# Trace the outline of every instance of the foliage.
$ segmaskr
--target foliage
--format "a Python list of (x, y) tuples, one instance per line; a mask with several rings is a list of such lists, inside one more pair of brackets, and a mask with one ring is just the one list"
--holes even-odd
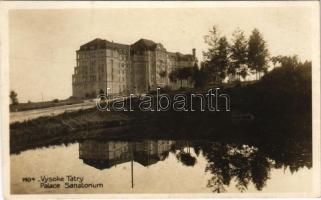
[(182, 81), (192, 77), (193, 73), (193, 68), (188, 67), (184, 67), (182, 68), (177, 68), (172, 71), (169, 75), (169, 78), (171, 82), (177, 82), (175, 81), (180, 80), (181, 82), (181, 88), (182, 86)]
[(16, 92), (12, 90), (13, 91), (11, 91), (9, 96), (11, 101), (11, 105), (15, 105), (19, 104), (17, 96), (18, 96)]
[(247, 63), (248, 62), (247, 55), (247, 48), (248, 44), (243, 31), (238, 28), (233, 33), (233, 37), (232, 41), (233, 43), (230, 48), (231, 56), (230, 54), (230, 59), (231, 59), (229, 68), (228, 72), (229, 74), (241, 76), (242, 78), (246, 78), (248, 74)]
[(267, 72), (269, 57), (269, 55), (266, 43), (261, 33), (255, 28), (249, 38), (247, 39), (243, 31), (238, 28), (233, 32), (232, 37), (232, 41), (231, 46), (228, 42), (227, 38), (221, 35), (216, 26), (213, 26), (208, 35), (204, 35), (205, 42), (209, 47), (207, 51), (203, 52), (204, 58), (203, 64), (204, 66), (204, 72), (208, 73), (206, 82), (220, 84), (227, 76), (240, 78), (241, 76), (244, 80), (250, 73), (255, 73), (258, 80), (258, 75), (260, 75)]
[(164, 78), (165, 76), (166, 78), (167, 72), (163, 70), (164, 71), (160, 71), (159, 73), (160, 77)]
[(205, 35), (204, 38), (206, 44), (208, 44), (209, 48), (207, 52), (203, 52), (203, 56), (205, 57), (205, 60), (211, 60), (213, 59), (213, 55), (216, 55), (217, 53), (218, 43), (220, 36), (220, 34), (218, 30), (217, 26), (213, 26), (212, 28), (213, 29), (209, 31), (209, 35)]
[(99, 94), (100, 95), (104, 95), (105, 93), (103, 89), (100, 89)]
[(267, 71), (268, 56), (269, 56), (268, 50), (265, 42), (260, 32), (256, 29), (255, 28), (252, 32), (251, 36), (249, 37), (248, 46), (248, 65), (250, 69), (256, 73), (256, 76), (258, 80), (258, 75), (262, 72), (266, 73)]
[(205, 71), (204, 72), (204, 67), (199, 68), (196, 62), (192, 70), (192, 79), (194, 83), (194, 87), (198, 88), (199, 87), (203, 87), (205, 84), (206, 78), (207, 80), (206, 76), (207, 78)]
[(203, 54), (205, 58), (204, 65), (208, 74), (209, 81), (208, 79), (208, 81), (216, 83), (220, 83), (227, 75), (229, 64), (229, 45), (226, 37), (225, 36), (221, 37), (218, 31), (216, 26), (214, 26), (210, 32), (210, 34), (205, 36), (205, 42), (208, 44), (209, 48), (207, 52), (203, 52)]

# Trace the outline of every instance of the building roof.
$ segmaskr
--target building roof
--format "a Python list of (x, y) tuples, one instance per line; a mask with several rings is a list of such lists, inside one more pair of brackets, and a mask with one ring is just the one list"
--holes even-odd
[(179, 52), (174, 52), (176, 53), (170, 52), (167, 53), (171, 56), (171, 58), (177, 59), (175, 60), (180, 61), (192, 61), (194, 60), (194, 56), (191, 54), (183, 54)]
[(132, 49), (139, 50), (153, 50), (157, 47), (157, 43), (154, 42), (154, 41), (146, 39), (141, 39), (139, 40), (133, 44), (131, 46)]
[(148, 154), (147, 152), (142, 152), (144, 153), (138, 152), (134, 152), (134, 161), (146, 167), (147, 166), (153, 165), (154, 164), (161, 160), (160, 159), (158, 156), (158, 155), (153, 154), (149, 155)]
[(104, 170), (102, 169), (107, 169), (119, 164), (125, 163), (130, 161), (132, 159), (129, 157), (125, 157), (127, 158), (110, 159), (82, 159), (84, 163), (97, 169)]
[(80, 51), (84, 50), (97, 49), (108, 49), (106, 48), (120, 49), (129, 48), (129, 45), (122, 44), (108, 41), (109, 40), (99, 39), (101, 38), (97, 38), (85, 44), (80, 46)]
[[(131, 45), (127, 45), (108, 41), (108, 40), (97, 38), (83, 45), (81, 45), (79, 50), (82, 51), (94, 49), (129, 49), (129, 46), (132, 50), (137, 51), (135, 50), (142, 51), (148, 50), (152, 51), (159, 47), (165, 51), (167, 51), (166, 50), (161, 43), (157, 43), (151, 40), (147, 39), (143, 39), (143, 38), (137, 41)], [(196, 58), (191, 54), (183, 54), (179, 52), (175, 52), (175, 53), (171, 52), (167, 52), (168, 55), (170, 55), (171, 59), (175, 59), (177, 61), (194, 61)]]
[(193, 61), (194, 59), (193, 55), (189, 54), (182, 54), (177, 52), (176, 55), (177, 53), (177, 57), (179, 61)]

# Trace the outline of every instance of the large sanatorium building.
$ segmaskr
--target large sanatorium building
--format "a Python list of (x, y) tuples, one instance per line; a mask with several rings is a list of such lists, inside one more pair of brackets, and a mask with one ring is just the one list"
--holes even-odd
[[(171, 82), (169, 78), (170, 72), (177, 68), (193, 67), (197, 60), (195, 53), (195, 49), (192, 50), (192, 54), (182, 54), (178, 52), (174, 53), (167, 51), (162, 44), (146, 39), (141, 39), (131, 45), (120, 44), (97, 38), (81, 46), (76, 52), (76, 59), (77, 63), (72, 76), (72, 90), (74, 97), (94, 97), (102, 92), (106, 93), (109, 87), (108, 94), (143, 94), (148, 92), (157, 88), (162, 88), (166, 86), (176, 89), (181, 86), (176, 82)], [(191, 87), (192, 84), (190, 80), (186, 80), (182, 82), (184, 87)]]

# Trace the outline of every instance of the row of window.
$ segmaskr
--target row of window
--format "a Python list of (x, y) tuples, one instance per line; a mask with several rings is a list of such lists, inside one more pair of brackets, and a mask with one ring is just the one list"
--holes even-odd
[(105, 59), (97, 59), (93, 60), (77, 60), (77, 66), (88, 65), (97, 65), (95, 64), (100, 65), (105, 65), (106, 62)]
[[(84, 66), (97, 66), (95, 65), (101, 66), (105, 66), (106, 64), (105, 60), (101, 59), (103, 60), (97, 61), (98, 60), (86, 61), (77, 61), (77, 67)], [(125, 62), (118, 62), (119, 67), (123, 67), (124, 68), (129, 66), (130, 65), (123, 63)], [(107, 65), (109, 66), (113, 66), (114, 64), (114, 60), (111, 59), (110, 61), (109, 59)]]
[[(87, 75), (89, 70), (90, 74), (92, 74), (96, 73), (96, 68), (93, 66), (88, 67), (86, 66), (82, 66), (80, 67), (76, 67), (75, 70), (75, 74), (80, 74)], [(104, 72), (105, 70), (105, 66), (103, 65), (98, 65), (98, 72)]]
[[(75, 83), (75, 84), (84, 82), (89, 81), (97, 81), (97, 76), (93, 75), (92, 76), (88, 76), (76, 77), (73, 78), (73, 83)], [(118, 76), (118, 81), (124, 83), (126, 82), (126, 80), (124, 76)], [(103, 79), (103, 77), (102, 76), (98, 76), (98, 81), (102, 81)], [(115, 81), (115, 78), (114, 80), (112, 76), (112, 81)]]
[(99, 50), (83, 51), (77, 52), (77, 59), (84, 59), (100, 57), (113, 57), (118, 58), (118, 57), (124, 60), (128, 57), (128, 50), (123, 49), (113, 50), (108, 49), (106, 50)]
[[(126, 90), (126, 85), (124, 84), (120, 84), (122, 85), (118, 85), (118, 87), (115, 85), (109, 85), (108, 87), (110, 88), (109, 92), (114, 92), (119, 91), (117, 92), (122, 92)], [(84, 84), (86, 85), (80, 86), (83, 87), (85, 89), (90, 88), (88, 89), (92, 89), (92, 85), (88, 85)]]
[[(79, 73), (81, 68), (75, 68), (75, 74), (80, 75), (82, 80), (86, 80), (95, 81), (96, 79), (94, 74), (96, 73), (94, 67), (90, 66), (90, 78), (88, 78), (88, 72), (86, 67), (84, 67), (82, 73)], [(118, 77), (119, 81), (125, 81), (125, 70), (124, 68), (118, 69), (114, 69), (114, 67), (111, 67), (111, 79), (113, 80), (117, 79), (115, 77), (118, 73)], [(104, 66), (101, 66), (97, 69), (101, 72), (104, 72)], [(99, 78), (100, 77), (104, 74), (99, 74)], [(101, 80), (101, 78), (98, 79)]]
[(115, 71), (112, 67), (111, 69), (111, 80), (113, 81), (117, 79), (116, 77), (115, 79), (115, 75), (117, 75), (117, 72), (118, 74), (118, 78), (120, 82), (123, 81), (124, 83), (125, 79), (125, 71), (123, 70), (119, 70), (118, 69), (118, 73), (116, 70), (116, 74)]

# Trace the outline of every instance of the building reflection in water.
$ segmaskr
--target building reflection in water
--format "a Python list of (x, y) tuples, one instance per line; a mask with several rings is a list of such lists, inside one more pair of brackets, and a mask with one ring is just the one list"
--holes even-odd
[(164, 140), (153, 141), (149, 140), (137, 141), (133, 142), (123, 141), (104, 141), (90, 140), (86, 140), (79, 143), (79, 157), (86, 164), (101, 170), (103, 169), (107, 169), (122, 163), (131, 162), (132, 182), (132, 188), (134, 186), (133, 175), (133, 167), (134, 161), (146, 167), (166, 159), (172, 146), (174, 143), (174, 141)]
[(168, 155), (172, 145), (174, 144), (174, 141), (165, 140), (153, 141), (147, 140), (131, 142), (117, 141), (106, 141), (86, 140), (79, 143), (79, 158), (83, 160), (84, 163), (94, 167), (98, 169), (106, 169), (119, 164), (131, 161), (132, 160), (144, 166), (148, 166), (157, 163), (157, 162), (165, 159)]

